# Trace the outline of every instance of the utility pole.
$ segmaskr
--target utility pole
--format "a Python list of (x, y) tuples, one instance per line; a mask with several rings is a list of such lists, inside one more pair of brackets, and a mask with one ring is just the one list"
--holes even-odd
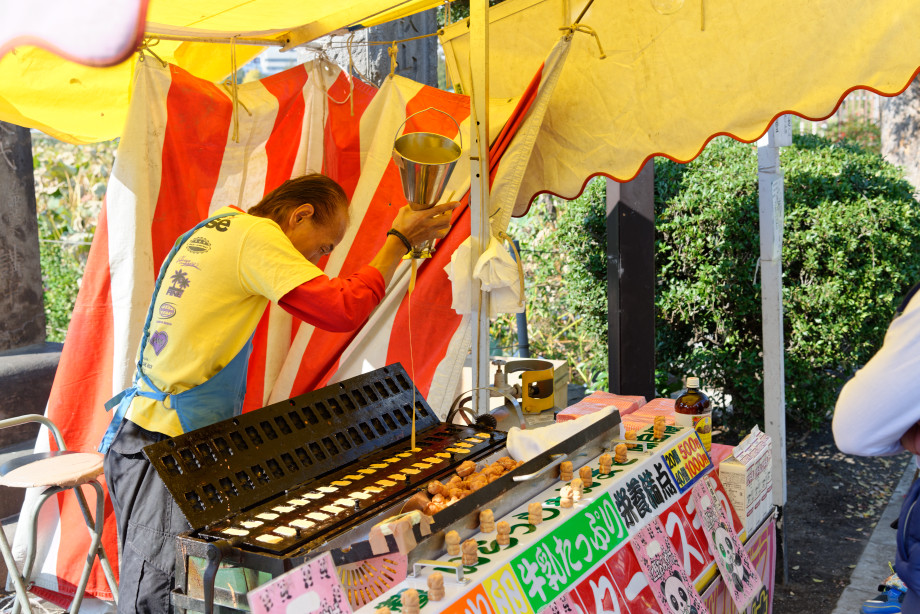
[(649, 160), (638, 175), (629, 182), (621, 183), (608, 179), (606, 187), (607, 231), (608, 357), (609, 391), (616, 394), (645, 396), (649, 400), (655, 396), (655, 266), (654, 161)]
[(0, 225), (0, 319), (0, 353), (45, 342), (45, 322), (43, 304), (43, 291), (40, 261), (30, 133), (26, 128), (0, 121)]
[[(407, 39), (434, 33), (438, 30), (437, 18), (437, 9), (432, 9), (405, 18), (354, 32), (351, 47), (351, 60), (357, 72), (373, 85), (379, 86), (390, 73), (389, 45), (375, 44)], [(397, 44), (397, 63), (396, 74), (426, 85), (437, 87), (437, 53), (438, 43), (435, 35), (424, 38), (403, 42)], [(340, 66), (347, 70), (349, 62), (348, 50), (337, 47), (326, 52)], [(348, 37), (335, 39), (338, 44)]]
[[(0, 419), (32, 413), (44, 414), (60, 355), (60, 345), (46, 344), (42, 277), (39, 246), (30, 131), (26, 128), (0, 121), (0, 391)], [(35, 438), (39, 428), (35, 426), (0, 431), (0, 449)], [(20, 488), (0, 493), (0, 519), (17, 512), (22, 499), (16, 495)]]

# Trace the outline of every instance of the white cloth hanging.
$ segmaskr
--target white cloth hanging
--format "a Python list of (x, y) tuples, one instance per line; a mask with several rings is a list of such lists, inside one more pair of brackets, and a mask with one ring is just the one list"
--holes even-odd
[[(490, 318), (505, 313), (522, 313), (525, 308), (522, 269), (505, 247), (504, 240), (509, 237), (501, 232), (502, 238), (492, 237), (488, 246), (472, 268), (472, 279), (481, 282), (482, 290), (490, 292)], [(471, 298), (472, 287), (470, 273), (471, 239), (467, 238), (453, 253), (450, 263), (445, 269), (452, 284), (452, 308), (460, 315), (470, 314), (473, 310)]]

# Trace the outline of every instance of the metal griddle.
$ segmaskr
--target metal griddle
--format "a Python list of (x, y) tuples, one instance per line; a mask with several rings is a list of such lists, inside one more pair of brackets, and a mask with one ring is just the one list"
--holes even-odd
[[(404, 502), (434, 479), (447, 480), (465, 459), (483, 466), (506, 454), (506, 433), (485, 428), (441, 423), (399, 364), (395, 364), (147, 447), (143, 450), (193, 528), (177, 538), (176, 585), (171, 597), (174, 607), (212, 613), (215, 594), (225, 603), (238, 603), (244, 597), (225, 588), (216, 588), (214, 581), (221, 562), (277, 576), (328, 550), (338, 567), (378, 557), (368, 538), (372, 527), (400, 511)], [(477, 532), (479, 510), (489, 507), (499, 519), (558, 481), (558, 464), (571, 459), (577, 467), (611, 448), (611, 440), (619, 436), (620, 414), (614, 412), (436, 514), (428, 533), (414, 526), (417, 545), (409, 554), (409, 566), (416, 560), (436, 558), (444, 549), (444, 533), (456, 529), (463, 540)], [(410, 450), (412, 406), (416, 412), (417, 450)], [(280, 537), (275, 531), (278, 526), (295, 527), (295, 532)], [(394, 536), (385, 537), (390, 554), (398, 550)], [(205, 568), (199, 573), (192, 557), (203, 559)], [(244, 527), (246, 534), (234, 534), (227, 529)], [(369, 496), (356, 498), (352, 493), (360, 490)], [(269, 542), (258, 538), (274, 534)]]
[[(204, 575), (204, 611), (209, 611), (213, 596), (213, 578), (221, 560), (276, 574), (289, 570), (323, 550), (331, 549), (330, 542), (347, 543), (354, 528), (374, 522), (375, 518), (397, 506), (433, 479), (448, 478), (464, 460), (478, 461), (504, 448), (506, 435), (498, 431), (441, 423), (400, 365), (396, 364), (145, 447), (144, 451), (193, 529), (178, 538), (177, 587), (172, 599), (179, 608), (203, 605), (187, 596), (189, 556), (204, 557), (209, 563)], [(416, 410), (416, 449), (410, 449), (413, 402)], [(286, 535), (277, 535), (278, 527), (288, 527)]]

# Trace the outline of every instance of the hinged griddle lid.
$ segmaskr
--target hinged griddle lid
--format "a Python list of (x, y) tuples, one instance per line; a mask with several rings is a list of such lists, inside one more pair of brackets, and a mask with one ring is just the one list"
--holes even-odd
[(193, 528), (204, 527), (293, 487), (304, 484), (410, 435), (413, 398), (416, 404), (416, 431), (439, 425), (440, 421), (419, 393), (413, 391), (412, 383), (402, 366), (397, 363), (380, 369), (145, 447), (144, 452)]

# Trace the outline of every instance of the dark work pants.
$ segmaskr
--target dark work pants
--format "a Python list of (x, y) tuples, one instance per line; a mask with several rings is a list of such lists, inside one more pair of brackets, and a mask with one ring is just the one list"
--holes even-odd
[(120, 559), (118, 613), (123, 614), (134, 613), (171, 614), (170, 593), (174, 584), (176, 552), (175, 541), (176, 534), (189, 530), (189, 525), (157, 473), (142, 453), (143, 447), (168, 438), (164, 435), (148, 431), (124, 419), (104, 460), (105, 477), (116, 518)]
[(902, 614), (916, 614), (920, 613), (920, 596), (908, 589), (901, 609)]

